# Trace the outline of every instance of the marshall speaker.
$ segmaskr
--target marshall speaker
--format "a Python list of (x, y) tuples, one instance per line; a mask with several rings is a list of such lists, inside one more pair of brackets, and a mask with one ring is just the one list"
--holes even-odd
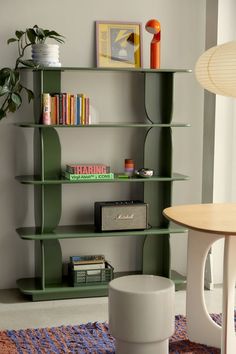
[(108, 231), (131, 230), (142, 230), (148, 228), (148, 204), (135, 200), (128, 201), (123, 201), (95, 202), (94, 207), (95, 225), (96, 231)]

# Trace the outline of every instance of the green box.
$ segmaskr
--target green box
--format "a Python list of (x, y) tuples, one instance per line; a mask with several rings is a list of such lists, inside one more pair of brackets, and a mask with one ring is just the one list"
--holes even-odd
[[(93, 283), (100, 284), (108, 284), (114, 277), (114, 268), (107, 262), (105, 262), (105, 268), (101, 269), (78, 270), (74, 270), (72, 265), (73, 264), (69, 263), (69, 275), (70, 285), (76, 287), (78, 286), (93, 285)], [(97, 274), (92, 274), (95, 270)]]

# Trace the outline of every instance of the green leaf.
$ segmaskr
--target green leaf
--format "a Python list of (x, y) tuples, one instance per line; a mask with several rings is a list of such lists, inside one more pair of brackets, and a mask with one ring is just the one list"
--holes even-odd
[(24, 60), (20, 59), (19, 62), (23, 65), (27, 67), (36, 68), (38, 67), (38, 65), (34, 63), (34, 61), (30, 59), (26, 60)]
[(63, 39), (52, 36), (49, 37), (55, 40), (60, 43), (64, 43), (64, 40)]
[(0, 96), (2, 96), (9, 93), (10, 91), (8, 86), (0, 86)]
[(34, 99), (34, 95), (33, 91), (30, 90), (24, 87), (25, 91), (26, 90), (28, 97), (28, 103), (32, 102), (30, 101)]
[(26, 30), (26, 33), (28, 38), (30, 42), (30, 43), (34, 44), (36, 39), (36, 32), (34, 31), (35, 30), (30, 28)]
[(12, 93), (11, 95), (11, 99), (15, 104), (17, 108), (20, 107), (20, 106), (22, 102), (22, 100), (19, 94), (15, 93)]
[(18, 107), (17, 106), (11, 99), (8, 104), (8, 110), (13, 113), (14, 113)]
[(45, 36), (44, 30), (41, 28), (37, 28), (36, 31), (36, 33), (39, 37), (44, 38)]
[(25, 32), (17, 30), (16, 32), (15, 30), (15, 34), (18, 39), (19, 39), (23, 36)]
[(18, 40), (14, 38), (11, 38), (7, 40), (7, 44), (11, 44), (10, 43), (18, 41)]

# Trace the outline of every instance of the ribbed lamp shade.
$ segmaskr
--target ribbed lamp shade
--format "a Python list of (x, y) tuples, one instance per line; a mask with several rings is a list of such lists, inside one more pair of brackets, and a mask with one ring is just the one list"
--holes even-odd
[(236, 41), (235, 41), (216, 46), (211, 48), (202, 54), (196, 63), (195, 72), (196, 77), (200, 84), (207, 90), (216, 94), (232, 97), (236, 97)]

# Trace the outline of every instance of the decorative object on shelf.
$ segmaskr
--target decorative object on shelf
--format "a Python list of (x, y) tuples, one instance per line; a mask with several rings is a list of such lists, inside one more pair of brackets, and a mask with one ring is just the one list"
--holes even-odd
[(236, 41), (232, 41), (213, 47), (209, 49), (201, 55), (196, 64), (195, 71), (196, 77), (200, 84), (206, 89), (211, 92), (225, 96), (232, 97), (236, 97)]
[(151, 169), (146, 168), (142, 168), (136, 171), (135, 172), (136, 175), (143, 178), (149, 178), (153, 176), (154, 171)]
[(143, 230), (148, 228), (148, 204), (138, 200), (129, 200), (125, 201), (117, 201), (95, 202), (94, 205), (94, 215), (95, 227), (97, 231), (130, 230)]
[(142, 46), (141, 27), (141, 23), (131, 22), (118, 22), (100, 21), (96, 21), (96, 43), (97, 65), (99, 67), (123, 67), (138, 68), (142, 67)]
[(125, 159), (124, 164), (124, 173), (128, 176), (130, 177), (133, 176), (135, 169), (134, 161), (131, 159)]
[(59, 45), (57, 44), (51, 44), (41, 43), (39, 44), (33, 44), (31, 54), (32, 52), (32, 59), (34, 63), (45, 67), (59, 67), (62, 65), (59, 61)]
[(16, 60), (14, 68), (5, 67), (0, 70), (0, 95), (3, 99), (3, 102), (0, 107), (0, 120), (5, 117), (10, 113), (14, 113), (21, 106), (22, 102), (22, 95), (25, 90), (27, 94), (29, 103), (34, 97), (33, 92), (29, 89), (22, 85), (19, 70), (19, 66), (23, 66), (35, 68), (39, 66), (32, 60), (27, 60), (23, 59), (24, 57), (26, 48), (36, 43), (45, 43), (46, 39), (50, 38), (57, 41), (61, 43), (64, 42), (63, 36), (59, 34), (53, 30), (42, 29), (36, 25), (32, 28), (28, 28), (24, 31), (20, 30), (15, 30), (15, 37), (8, 39), (7, 43), (9, 44), (17, 41), (18, 49), (18, 56)]
[(145, 26), (146, 30), (150, 33), (154, 35), (153, 36), (150, 46), (150, 68), (155, 69), (159, 69), (160, 67), (160, 48), (161, 32), (161, 28), (160, 23), (159, 21), (155, 19), (152, 19), (148, 21)]

